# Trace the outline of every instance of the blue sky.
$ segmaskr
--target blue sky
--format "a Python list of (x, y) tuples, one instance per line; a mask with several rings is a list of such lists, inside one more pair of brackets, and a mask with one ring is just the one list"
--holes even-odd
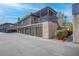
[(17, 21), (17, 18), (20, 17), (22, 17), (31, 13), (31, 12), (35, 12), (41, 9), (42, 8), (46, 7), (47, 6), (48, 6), (57, 11), (58, 12), (62, 12), (66, 17), (67, 15), (67, 20), (68, 22), (72, 22), (72, 4), (66, 3), (2, 3), (4, 4), (0, 4), (0, 24), (7, 22), (14, 23), (18, 22)]

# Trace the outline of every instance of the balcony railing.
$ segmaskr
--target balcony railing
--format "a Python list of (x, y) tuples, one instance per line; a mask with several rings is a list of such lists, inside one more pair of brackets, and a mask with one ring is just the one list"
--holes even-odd
[(29, 23), (24, 24), (26, 23), (20, 24), (22, 23), (18, 24), (18, 26), (22, 26), (31, 24), (40, 23), (46, 21), (50, 21), (57, 22), (57, 18), (56, 17), (48, 16), (50, 17), (42, 18), (38, 18), (34, 20), (33, 20)]
[(50, 16), (49, 15), (48, 21), (57, 22), (57, 17), (55, 16), (56, 17)]

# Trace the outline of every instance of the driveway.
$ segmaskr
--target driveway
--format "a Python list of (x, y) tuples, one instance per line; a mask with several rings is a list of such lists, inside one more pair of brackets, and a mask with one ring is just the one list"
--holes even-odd
[(49, 40), (50, 39), (45, 39), (37, 37), (27, 35), (18, 33), (0, 33), (0, 56), (64, 56), (62, 55), (67, 56), (79, 56), (79, 45), (77, 44), (75, 44), (71, 42), (62, 42), (55, 39)]

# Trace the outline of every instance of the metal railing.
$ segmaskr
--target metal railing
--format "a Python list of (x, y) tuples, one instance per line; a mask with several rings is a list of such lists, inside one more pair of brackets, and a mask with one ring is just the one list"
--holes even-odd
[(33, 22), (32, 21), (29, 23), (27, 23), (25, 24), (26, 23), (22, 24), (20, 23), (16, 26), (21, 26), (33, 24), (40, 23), (46, 21), (51, 21), (56, 22), (57, 21), (56, 17), (50, 16), (49, 17), (43, 18), (44, 17), (38, 18)]

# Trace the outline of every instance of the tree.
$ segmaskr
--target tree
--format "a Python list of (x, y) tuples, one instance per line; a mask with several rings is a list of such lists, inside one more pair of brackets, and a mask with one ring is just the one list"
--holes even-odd
[(20, 20), (20, 17), (18, 17), (18, 21), (17, 22), (21, 21)]

